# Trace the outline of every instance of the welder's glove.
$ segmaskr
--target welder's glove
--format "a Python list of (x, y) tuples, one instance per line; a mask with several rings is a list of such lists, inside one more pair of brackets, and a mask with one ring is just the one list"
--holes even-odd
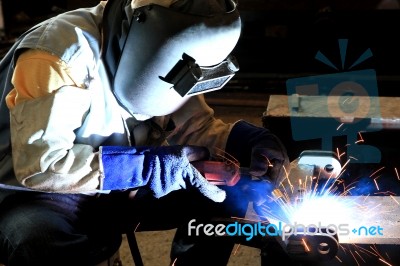
[(143, 187), (148, 188), (156, 198), (162, 197), (175, 190), (194, 188), (202, 194), (215, 202), (223, 202), (226, 196), (225, 191), (210, 183), (190, 164), (190, 161), (205, 159), (209, 156), (209, 152), (205, 147), (191, 146), (172, 146), (150, 147), (127, 147), (103, 146), (100, 150), (100, 158), (104, 174), (103, 186), (102, 190), (120, 190)]
[(287, 170), (290, 162), (285, 147), (277, 137), (267, 129), (253, 125), (245, 121), (242, 120), (235, 123), (229, 135), (226, 147), (226, 152), (236, 158), (239, 162), (241, 167), (249, 167), (252, 175), (264, 179), (268, 180), (277, 186), (286, 178), (285, 168)]

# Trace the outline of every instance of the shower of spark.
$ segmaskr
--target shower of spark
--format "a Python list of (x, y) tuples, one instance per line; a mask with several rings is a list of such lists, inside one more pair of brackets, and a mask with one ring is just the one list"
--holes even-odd
[(349, 194), (353, 187), (344, 188), (343, 192), (338, 186), (344, 186), (343, 182), (339, 179), (340, 176), (326, 180), (322, 180), (318, 177), (306, 176), (302, 179), (298, 179), (298, 184), (293, 184), (288, 180), (288, 186), (281, 185), (279, 190), (275, 190), (273, 196), (278, 208), (273, 208), (264, 206), (263, 210), (266, 218), (270, 220), (283, 222), (291, 224), (296, 223), (305, 225), (319, 223), (323, 225), (336, 224), (344, 222), (340, 220), (344, 217), (353, 217), (354, 201), (341, 196)]
[[(344, 165), (341, 172), (337, 177), (326, 180), (321, 179), (319, 175), (313, 176), (305, 176), (296, 180), (290, 180), (288, 173), (285, 182), (280, 185), (279, 190), (273, 192), (273, 199), (278, 207), (265, 206), (261, 209), (264, 211), (264, 219), (268, 219), (271, 223), (280, 222), (288, 224), (326, 226), (344, 224), (359, 225), (363, 224), (364, 218), (367, 222), (372, 217), (377, 217), (384, 213), (379, 204), (372, 203), (367, 199), (373, 195), (379, 195), (390, 196), (395, 205), (400, 205), (394, 192), (382, 189), (385, 184), (379, 184), (383, 175), (382, 171), (386, 167), (381, 167), (375, 170), (370, 174), (356, 178), (353, 177), (351, 182), (345, 182), (344, 174), (347, 170), (350, 158)], [(343, 251), (347, 247), (345, 254), (351, 258), (358, 265), (367, 265), (372, 260), (378, 261), (383, 264), (392, 266), (391, 260), (388, 254), (379, 254), (377, 246), (371, 245), (369, 250), (354, 244), (339, 244)], [(394, 168), (394, 180), (398, 181), (400, 180), (397, 168)], [(348, 196), (362, 196), (363, 201), (357, 200), (353, 200), (358, 197), (345, 197)], [(345, 155), (337, 149), (337, 157)], [(342, 258), (336, 256), (336, 258), (340, 263)], [(354, 236), (350, 235), (348, 239), (352, 239)], [(339, 235), (339, 242), (341, 238)]]

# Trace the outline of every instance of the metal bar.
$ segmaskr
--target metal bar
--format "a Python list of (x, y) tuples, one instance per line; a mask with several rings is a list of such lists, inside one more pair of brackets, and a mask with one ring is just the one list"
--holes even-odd
[(400, 244), (400, 196), (344, 196), (342, 197), (338, 197), (338, 201), (346, 201), (345, 203), (351, 204), (351, 217), (341, 217), (342, 223), (348, 223), (350, 231), (348, 235), (339, 235), (339, 243), (366, 244)]
[[(292, 225), (303, 225), (307, 226), (312, 225), (326, 227), (333, 229), (337, 229), (338, 240), (340, 244), (379, 244), (400, 245), (400, 196), (334, 196), (321, 207), (315, 206), (310, 202), (303, 216), (298, 216), (289, 222)], [(245, 219), (256, 221), (261, 219), (250, 206)], [(268, 218), (269, 222), (278, 225), (279, 221), (274, 218)], [(281, 221), (283, 226), (287, 224)]]

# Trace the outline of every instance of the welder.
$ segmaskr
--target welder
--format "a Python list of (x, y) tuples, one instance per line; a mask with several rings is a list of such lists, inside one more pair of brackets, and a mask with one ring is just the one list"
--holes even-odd
[[(287, 162), (285, 149), (279, 139), (265, 128), (258, 127), (241, 120), (235, 123), (226, 123), (214, 117), (213, 110), (206, 104), (203, 93), (222, 88), (239, 69), (238, 63), (231, 54), (240, 36), (241, 24), (237, 3), (231, 0), (111, 0), (101, 2), (94, 7), (72, 10), (44, 21), (22, 34), (1, 62), (0, 181), (0, 263), (8, 265), (91, 265), (95, 263), (104, 244), (139, 225), (138, 230), (178, 228), (171, 250), (171, 260), (177, 265), (224, 265), (228, 261), (233, 245), (230, 241), (220, 243), (212, 238), (200, 241), (188, 239), (185, 230), (190, 219), (206, 220), (213, 216), (244, 216), (243, 208), (236, 204), (237, 192), (208, 182), (190, 162), (211, 158), (216, 151), (223, 151), (237, 159), (244, 166), (250, 166), (254, 175), (268, 176), (273, 184), (284, 174), (283, 167)], [(239, 200), (243, 206), (250, 200), (250, 196)]]

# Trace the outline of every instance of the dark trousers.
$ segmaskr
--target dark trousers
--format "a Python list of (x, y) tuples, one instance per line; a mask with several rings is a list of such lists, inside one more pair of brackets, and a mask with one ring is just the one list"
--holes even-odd
[[(228, 197), (224, 203), (215, 203), (203, 197), (194, 191), (184, 190), (173, 192), (160, 199), (156, 199), (141, 189), (133, 199), (129, 191), (92, 196), (79, 194), (60, 194), (29, 192), (16, 192), (5, 197), (0, 204), (0, 262), (8, 266), (23, 265), (95, 265), (105, 255), (104, 246), (121, 240), (121, 235), (128, 230), (161, 230), (178, 228), (171, 250), (171, 261), (175, 260), (177, 265), (226, 265), (234, 244), (229, 238), (217, 239), (213, 237), (188, 237), (188, 222), (195, 218), (197, 223), (205, 223), (217, 217), (244, 217), (248, 202), (243, 198), (238, 190), (232, 187), (227, 187)], [(0, 194), (5, 192), (0, 190)]]

